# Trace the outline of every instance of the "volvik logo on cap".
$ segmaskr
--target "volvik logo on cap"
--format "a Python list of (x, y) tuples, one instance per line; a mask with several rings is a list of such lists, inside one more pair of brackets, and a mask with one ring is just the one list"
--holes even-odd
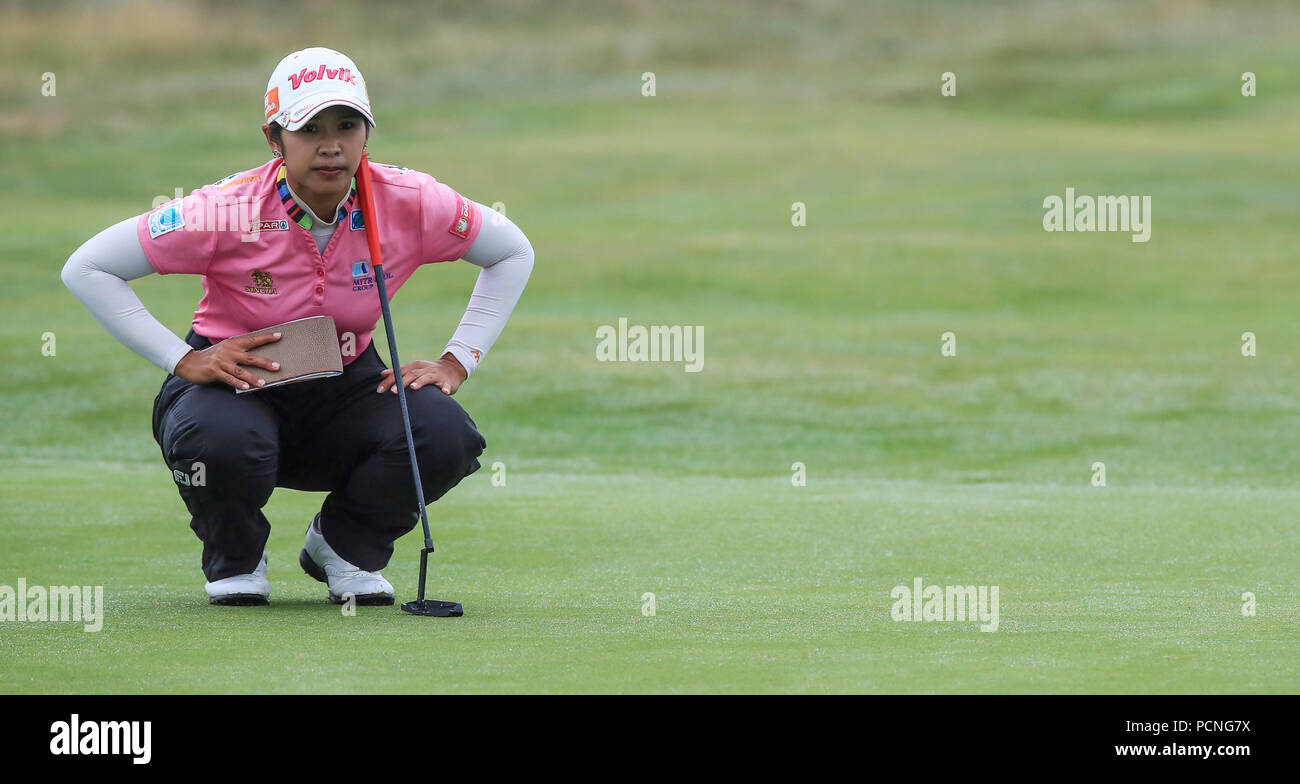
[(320, 79), (336, 79), (356, 85), (356, 78), (351, 69), (345, 67), (329, 68), (324, 63), (314, 69), (304, 68), (296, 74), (289, 74), (288, 78), (293, 90), (297, 90), (303, 83), (310, 83)]

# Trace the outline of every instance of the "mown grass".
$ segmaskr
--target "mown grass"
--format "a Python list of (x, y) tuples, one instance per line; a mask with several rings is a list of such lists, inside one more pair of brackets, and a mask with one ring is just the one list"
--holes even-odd
[[(904, 691), (908, 692), (1295, 691), (1295, 522), (1297, 339), (1290, 214), (1299, 100), (1290, 6), (1083, 3), (626, 4), (389, 6), (359, 16), (328, 3), (267, 16), (251, 5), (10, 6), (0, 12), (0, 147), (11, 182), (0, 201), (14, 228), (0, 236), (0, 414), (0, 584), (104, 584), (109, 605), (103, 632), (87, 635), (75, 624), (0, 624), (0, 691)], [(497, 488), (486, 469), (434, 506), (437, 590), (466, 603), (464, 620), (429, 624), (383, 609), (343, 618), (294, 564), (302, 530), (322, 496), (279, 490), (270, 502), (273, 607), (237, 612), (203, 605), (198, 544), (149, 433), (149, 407), (163, 373), (113, 342), (60, 284), (57, 273), (70, 252), (102, 226), (147, 209), (155, 196), (193, 188), (266, 160), (257, 113), (267, 72), (287, 50), (320, 42), (350, 53), (366, 73), (379, 122), (371, 155), (429, 172), (479, 202), (503, 201), (538, 253), (533, 279), (503, 338), (459, 395), (509, 477)], [(393, 302), (405, 358), (436, 354), (460, 317), (476, 270), (452, 263), (419, 273)], [(996, 635), (961, 624), (900, 624), (889, 620), (890, 589), (921, 575), (928, 583), (1000, 585), (1003, 617)], [(1044, 233), (1041, 200), (1070, 186), (1082, 193), (1151, 194), (1153, 237)], [(706, 368), (596, 362), (595, 329), (623, 317), (634, 323), (703, 325)], [(197, 279), (150, 277), (132, 284), (155, 315), (182, 334), (200, 293)], [(414, 537), (387, 571), (403, 597), (414, 593)], [(941, 72), (958, 74), (958, 97), (939, 97)], [(1255, 71), (1260, 95), (1241, 97), (1240, 74)], [(940, 356), (940, 334), (956, 332), (958, 356)], [(807, 204), (807, 227), (790, 226), (794, 201)], [(57, 74), (57, 96), (39, 95), (43, 72)], [(1258, 356), (1241, 356), (1242, 332), (1257, 335)], [(1107, 463), (1107, 487), (1091, 486), (1094, 461)], [(791, 486), (792, 463), (807, 465), (807, 487)], [(1241, 615), (1243, 592), (1257, 594), (1258, 616)], [(642, 72), (655, 71), (657, 95), (641, 96)], [(43, 332), (56, 334), (57, 356), (41, 356)], [(645, 591), (657, 594), (658, 615), (641, 615)]]

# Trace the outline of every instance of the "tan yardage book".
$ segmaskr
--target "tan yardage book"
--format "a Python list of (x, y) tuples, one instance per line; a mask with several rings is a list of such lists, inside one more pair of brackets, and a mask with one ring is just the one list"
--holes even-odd
[(278, 332), (283, 333), (279, 340), (249, 349), (250, 353), (270, 359), (281, 364), (278, 371), (254, 366), (249, 369), (268, 383), (262, 387), (251, 387), (247, 390), (236, 390), (237, 394), (269, 389), (289, 384), (341, 375), (343, 371), (342, 358), (334, 320), (328, 316), (315, 316), (296, 320), (264, 328), (235, 337), (246, 337)]

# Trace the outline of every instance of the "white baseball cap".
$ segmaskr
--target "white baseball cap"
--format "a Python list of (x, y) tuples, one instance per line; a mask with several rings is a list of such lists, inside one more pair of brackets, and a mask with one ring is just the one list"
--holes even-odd
[(353, 61), (344, 54), (328, 48), (312, 47), (289, 54), (281, 60), (271, 75), (264, 98), (265, 123), (276, 122), (288, 131), (296, 131), (321, 110), (330, 106), (343, 105), (357, 109), (371, 125), (375, 125), (364, 80)]

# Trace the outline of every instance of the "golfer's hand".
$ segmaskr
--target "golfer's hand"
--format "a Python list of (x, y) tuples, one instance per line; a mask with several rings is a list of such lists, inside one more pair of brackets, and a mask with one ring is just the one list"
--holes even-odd
[(252, 386), (264, 386), (266, 381), (250, 371), (248, 367), (259, 367), (278, 371), (279, 364), (269, 359), (249, 353), (250, 349), (279, 340), (282, 334), (277, 332), (259, 336), (230, 338), (201, 351), (192, 351), (181, 359), (174, 368), (173, 374), (196, 384), (223, 382), (237, 389), (248, 389)]
[[(414, 390), (429, 384), (437, 385), (446, 395), (453, 395), (467, 377), (467, 371), (451, 353), (446, 353), (438, 362), (418, 361), (407, 364), (402, 367), (402, 384)], [(392, 369), (385, 369), (382, 373), (383, 379), (377, 390), (378, 394), (389, 390), (396, 395), (397, 387), (394, 382)]]

